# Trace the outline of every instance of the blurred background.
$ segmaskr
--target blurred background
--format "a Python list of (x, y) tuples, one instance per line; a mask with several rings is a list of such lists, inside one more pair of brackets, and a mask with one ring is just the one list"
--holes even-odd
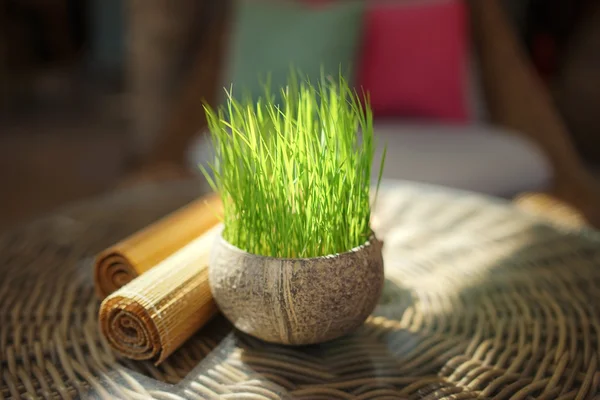
[[(74, 201), (107, 192), (128, 183), (158, 178), (166, 179), (194, 174), (194, 152), (203, 152), (193, 140), (203, 126), (201, 100), (214, 101), (218, 85), (225, 69), (222, 60), (235, 25), (232, 21), (232, 2), (220, 0), (1, 0), (0, 5), (0, 230)], [(569, 137), (583, 163), (593, 171), (600, 157), (600, 3), (593, 0), (503, 0), (501, 4), (512, 32), (525, 53), (532, 69), (552, 98), (556, 113), (565, 124)], [(437, 177), (435, 169), (424, 177), (405, 177), (472, 189), (452, 179)], [(481, 190), (495, 194), (540, 189), (544, 184), (516, 185), (516, 190)], [(410, 142), (412, 146), (438, 158), (443, 149), (430, 150)], [(472, 153), (479, 151), (465, 144), (466, 136), (460, 147)], [(449, 141), (448, 136), (437, 135), (428, 140)], [(393, 178), (403, 178), (403, 166)], [(442, 169), (450, 169), (440, 161)], [(462, 174), (461, 169), (449, 173)], [(475, 177), (470, 182), (486, 178)]]

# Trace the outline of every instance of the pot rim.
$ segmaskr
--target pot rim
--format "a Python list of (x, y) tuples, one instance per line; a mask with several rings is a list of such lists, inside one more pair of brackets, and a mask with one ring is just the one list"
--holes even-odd
[(219, 230), (218, 239), (222, 244), (232, 250), (245, 255), (259, 259), (282, 261), (306, 261), (323, 260), (336, 259), (342, 257), (353, 255), (360, 251), (363, 251), (368, 248), (378, 244), (381, 245), (383, 244), (376, 236), (372, 230), (367, 240), (363, 244), (344, 252), (320, 256), (312, 257), (290, 258), (259, 255), (245, 251), (232, 244), (224, 238), (222, 234), (224, 227)]

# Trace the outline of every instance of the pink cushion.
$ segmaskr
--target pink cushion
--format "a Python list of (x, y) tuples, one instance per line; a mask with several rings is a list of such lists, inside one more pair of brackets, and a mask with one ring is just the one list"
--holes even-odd
[(370, 93), (374, 115), (379, 117), (396, 116), (423, 118), (460, 122), (465, 122), (469, 119), (468, 100), (468, 63), (470, 52), (466, 4), (461, 0), (429, 0), (423, 1), (369, 2), (365, 23), (362, 54), (358, 63), (357, 85)]

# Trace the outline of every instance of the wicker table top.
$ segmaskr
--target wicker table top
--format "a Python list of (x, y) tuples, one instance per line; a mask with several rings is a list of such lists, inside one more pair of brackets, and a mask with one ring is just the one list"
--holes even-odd
[(383, 190), (376, 208), (374, 227), (385, 242), (384, 255), (387, 280), (384, 294), (374, 314), (356, 333), (327, 344), (298, 348), (269, 345), (235, 332), (219, 317), (160, 366), (117, 358), (100, 336), (96, 320), (98, 304), (93, 291), (91, 256), (198, 195), (198, 185), (187, 182), (137, 188), (81, 204), (0, 235), (0, 398), (204, 399), (274, 399), (285, 398), (330, 399), (394, 399), (405, 398), (460, 399), (490, 398), (505, 399), (599, 399), (600, 371), (600, 236), (592, 232), (563, 232), (524, 215), (503, 202), (460, 192), (410, 185)]

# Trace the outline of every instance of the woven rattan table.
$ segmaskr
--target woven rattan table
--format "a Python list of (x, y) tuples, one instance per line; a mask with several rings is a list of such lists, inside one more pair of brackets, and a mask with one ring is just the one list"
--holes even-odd
[(139, 187), (74, 206), (0, 235), (0, 398), (205, 399), (268, 399), (291, 398), (322, 399), (395, 399), (404, 398), (457, 399), (493, 398), (502, 399), (600, 399), (600, 237), (594, 232), (566, 232), (544, 224), (513, 209), (508, 203), (471, 194), (408, 184), (382, 190), (376, 209), (374, 227), (385, 242), (386, 287), (377, 311), (355, 334), (323, 345), (298, 348), (269, 345), (235, 332), (219, 317), (158, 368), (149, 363), (116, 358), (100, 335), (96, 321), (98, 305), (93, 289), (91, 258), (95, 253), (199, 195), (198, 183), (181, 182)]

